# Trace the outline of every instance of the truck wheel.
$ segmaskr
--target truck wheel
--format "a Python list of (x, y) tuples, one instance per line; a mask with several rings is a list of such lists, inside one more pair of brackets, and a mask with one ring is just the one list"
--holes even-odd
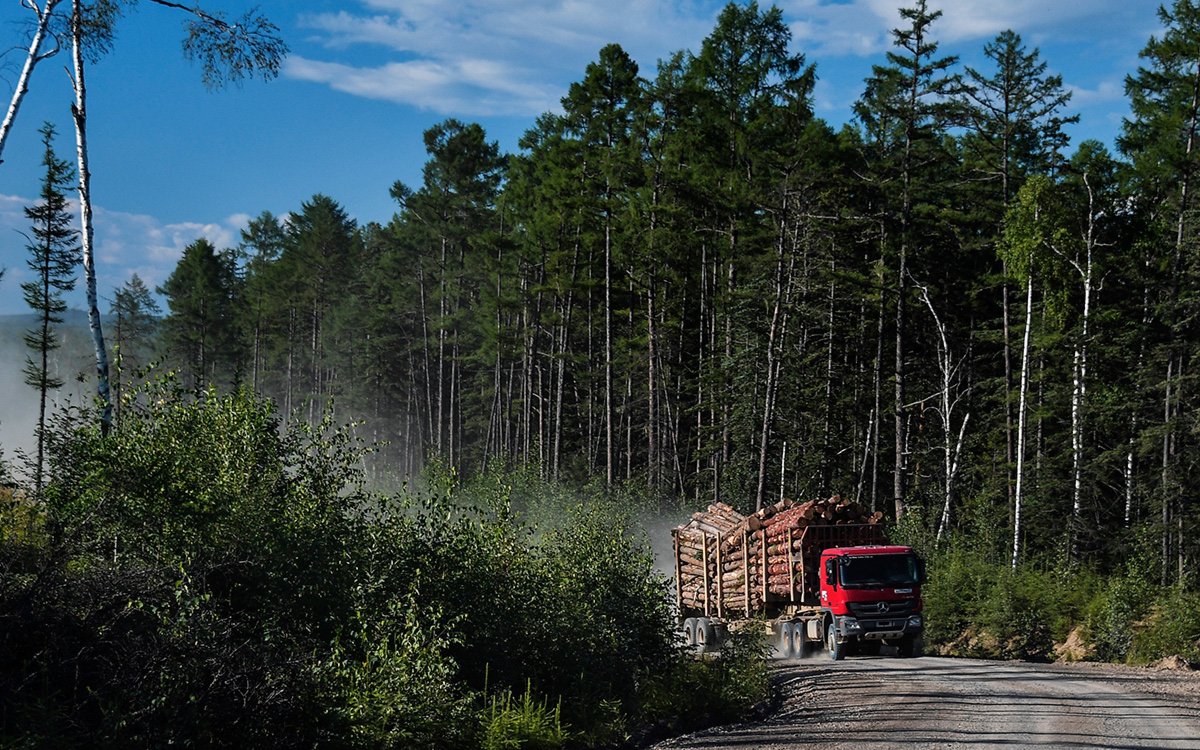
[(827, 626), (826, 637), (826, 645), (830, 656), (833, 661), (839, 661), (843, 659), (845, 655), (845, 644), (838, 642), (835, 624), (831, 621)]
[(717, 650), (718, 646), (718, 641), (716, 635), (716, 629), (710, 618), (696, 618), (695, 623), (695, 643), (700, 653), (705, 653)]
[(899, 645), (899, 655), (903, 658), (916, 658), (923, 655), (923, 638), (918, 635), (910, 635), (902, 638)]
[(688, 647), (692, 647), (696, 645), (696, 618), (685, 618), (683, 625), (682, 625), (685, 645)]
[(791, 622), (782, 622), (778, 624), (778, 630), (776, 648), (776, 657), (780, 659), (790, 659), (793, 655), (794, 631), (794, 624)]
[(809, 642), (806, 637), (806, 626), (804, 622), (794, 623), (793, 632), (793, 653), (796, 659), (804, 659), (808, 657), (809, 653)]

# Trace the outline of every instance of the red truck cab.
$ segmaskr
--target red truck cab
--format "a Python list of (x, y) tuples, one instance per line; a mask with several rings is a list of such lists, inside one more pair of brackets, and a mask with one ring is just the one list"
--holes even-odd
[(910, 547), (893, 545), (883, 546), (870, 545), (827, 549), (821, 552), (819, 593), (825, 646), (834, 660), (840, 660), (853, 645), (865, 653), (878, 653), (881, 643), (897, 647), (902, 657), (920, 656), (923, 646), (923, 627), (921, 585), (925, 578), (924, 563)]

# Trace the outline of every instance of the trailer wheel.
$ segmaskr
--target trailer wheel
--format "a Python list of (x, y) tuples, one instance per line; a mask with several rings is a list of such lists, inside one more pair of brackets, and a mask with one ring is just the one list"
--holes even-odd
[(826, 645), (830, 656), (833, 661), (839, 661), (843, 659), (845, 655), (845, 644), (838, 642), (835, 624), (831, 619), (827, 627), (826, 634)]
[(689, 617), (684, 620), (682, 628), (683, 628), (684, 642), (687, 647), (692, 647), (696, 645), (696, 618), (691, 618)]
[(778, 622), (775, 654), (778, 659), (789, 659), (793, 657), (794, 632), (794, 624), (791, 622)]
[(696, 618), (695, 622), (694, 631), (695, 644), (701, 653), (705, 653), (717, 650), (718, 644), (716, 633), (716, 629), (713, 623), (710, 619), (706, 618)]

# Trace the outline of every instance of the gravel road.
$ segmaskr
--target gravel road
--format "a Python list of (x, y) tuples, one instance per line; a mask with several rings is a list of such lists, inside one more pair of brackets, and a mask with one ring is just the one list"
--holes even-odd
[(780, 665), (777, 677), (781, 700), (769, 717), (760, 722), (721, 728), (664, 742), (654, 747), (724, 750), (820, 748), (825, 750), (1038, 747), (1118, 750), (1148, 748), (1200, 748), (1200, 672), (1162, 671), (1089, 664), (1049, 665), (926, 657), (908, 660), (884, 657), (852, 657), (837, 663), (818, 657)]

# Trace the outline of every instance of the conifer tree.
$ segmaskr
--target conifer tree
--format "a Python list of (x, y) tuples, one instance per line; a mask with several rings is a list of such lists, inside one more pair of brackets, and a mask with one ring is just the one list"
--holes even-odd
[(1148, 229), (1153, 235), (1150, 245), (1162, 248), (1150, 264), (1165, 270), (1152, 296), (1158, 301), (1153, 312), (1156, 356), (1145, 364), (1158, 370), (1148, 378), (1163, 385), (1159, 412), (1161, 424), (1158, 490), (1160, 509), (1162, 583), (1184, 575), (1190, 539), (1188, 497), (1195, 494), (1180, 458), (1196, 447), (1195, 435), (1181, 426), (1198, 405), (1185, 383), (1194, 375), (1197, 312), (1200, 308), (1200, 268), (1195, 261), (1197, 228), (1196, 205), (1196, 179), (1200, 162), (1200, 26), (1200, 4), (1194, 0), (1175, 0), (1170, 7), (1160, 7), (1158, 15), (1165, 28), (1161, 37), (1152, 37), (1140, 55), (1145, 64), (1125, 80), (1133, 117), (1125, 122), (1118, 145), (1132, 161), (1141, 207), (1147, 214)]
[(929, 206), (945, 196), (932, 177), (947, 160), (942, 137), (958, 115), (953, 99), (961, 84), (959, 77), (949, 71), (957, 61), (957, 56), (938, 57), (938, 45), (930, 33), (930, 27), (943, 13), (929, 10), (926, 0), (919, 0), (915, 6), (898, 11), (907, 25), (892, 30), (895, 48), (887, 53), (888, 65), (876, 66), (854, 111), (865, 131), (869, 169), (880, 190), (883, 231), (880, 238), (887, 264), (894, 268), (894, 354), (893, 365), (894, 393), (894, 438), (893, 499), (896, 520), (904, 514), (909, 470), (908, 411), (909, 277), (925, 273), (912, 255), (920, 246), (921, 218), (930, 216)]
[(36, 429), (37, 443), (36, 465), (34, 470), (35, 490), (40, 497), (43, 481), (46, 411), (49, 392), (63, 386), (63, 380), (51, 373), (50, 353), (61, 346), (54, 326), (63, 322), (62, 313), (68, 309), (62, 295), (74, 289), (80, 257), (78, 234), (71, 226), (74, 218), (69, 211), (65, 191), (69, 189), (74, 175), (69, 164), (58, 157), (53, 147), (56, 131), (52, 124), (46, 122), (39, 132), (42, 136), (44, 176), (38, 204), (24, 209), (25, 216), (32, 224), (27, 246), (30, 256), (27, 265), (34, 275), (33, 280), (21, 284), (25, 302), (37, 313), (38, 325), (25, 334), (24, 341), (34, 354), (26, 359), (24, 371), (26, 383), (39, 391), (39, 405)]
[(161, 313), (161, 308), (139, 275), (135, 272), (122, 287), (116, 290), (110, 308), (115, 328), (114, 362), (116, 370), (114, 382), (114, 422), (119, 426), (121, 417), (123, 392), (132, 375), (147, 364)]
[[(1003, 217), (1025, 178), (1034, 174), (1053, 174), (1063, 167), (1061, 149), (1067, 141), (1063, 127), (1079, 120), (1064, 113), (1072, 94), (1064, 88), (1061, 76), (1049, 75), (1037, 49), (1028, 52), (1019, 34), (1007, 29), (985, 45), (984, 53), (993, 70), (981, 71), (968, 66), (960, 99), (967, 128), (962, 144), (972, 192), (970, 213), (982, 224), (981, 239), (986, 246), (999, 240)], [(1013, 499), (1014, 430), (1012, 405), (1013, 372), (1010, 341), (1011, 299), (1005, 268), (1001, 268), (1000, 288), (1002, 347), (1004, 370), (1003, 410), (1007, 468), (1003, 476), (1011, 510)]]
[(186, 247), (176, 267), (158, 291), (167, 298), (168, 312), (161, 325), (163, 350), (169, 362), (179, 369), (185, 386), (196, 391), (212, 385), (224, 385), (234, 381), (237, 345), (235, 322), (233, 315), (236, 287), (231, 255), (221, 253), (206, 239), (200, 239)]

